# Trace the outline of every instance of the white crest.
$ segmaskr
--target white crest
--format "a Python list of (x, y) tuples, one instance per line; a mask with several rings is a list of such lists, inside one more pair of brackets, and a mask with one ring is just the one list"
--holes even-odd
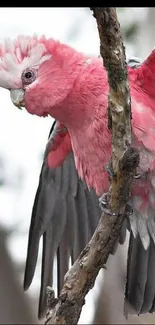
[(48, 54), (45, 46), (42, 41), (35, 36), (31, 37), (27, 36), (19, 36), (16, 40), (12, 41), (9, 39), (5, 39), (4, 43), (0, 45), (0, 87), (7, 88), (7, 89), (19, 87), (21, 82), (21, 73), (27, 68), (40, 66), (39, 65), (50, 58), (52, 55)]

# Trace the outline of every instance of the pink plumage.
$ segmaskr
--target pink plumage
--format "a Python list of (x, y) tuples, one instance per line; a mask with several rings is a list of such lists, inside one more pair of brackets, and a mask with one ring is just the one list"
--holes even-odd
[[(108, 176), (104, 166), (109, 162), (111, 154), (111, 135), (107, 126), (107, 115), (108, 89), (107, 74), (100, 58), (95, 58), (85, 55), (66, 45), (52, 39), (32, 37), (20, 37), (13, 42), (8, 41), (3, 45), (0, 46), (1, 59), (0, 60), (0, 86), (6, 88), (11, 89), (22, 88), (24, 91), (24, 105), (29, 113), (41, 116), (50, 115), (60, 122), (67, 128), (68, 132), (66, 138), (62, 137), (63, 141), (62, 150), (59, 148), (57, 156), (50, 153), (48, 161), (51, 166), (59, 165), (65, 158), (71, 148), (73, 149), (77, 169), (80, 177), (86, 180), (88, 187), (92, 187), (96, 190), (97, 194), (101, 194), (108, 189)], [(128, 68), (132, 105), (132, 109), (133, 145), (140, 149), (140, 172), (145, 173), (141, 180), (136, 181), (133, 187), (133, 197), (132, 201), (135, 214), (138, 210), (137, 219), (132, 221), (134, 234), (139, 231), (141, 214), (138, 213), (143, 210), (144, 221), (146, 225), (145, 233), (141, 233), (141, 238), (146, 249), (149, 244), (149, 231), (155, 242), (155, 236), (151, 231), (151, 225), (155, 225), (152, 217), (155, 206), (154, 200), (155, 188), (155, 95), (154, 87), (155, 57), (155, 51), (153, 51), (147, 60), (139, 67), (135, 69)], [(29, 70), (36, 71), (36, 76), (33, 81), (27, 84), (25, 81), (26, 75), (25, 73), (23, 80), (20, 76)]]

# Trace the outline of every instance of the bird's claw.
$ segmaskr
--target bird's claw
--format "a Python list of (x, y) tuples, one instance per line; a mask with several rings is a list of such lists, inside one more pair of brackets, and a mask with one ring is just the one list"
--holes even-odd
[[(132, 177), (135, 179), (139, 179), (143, 177), (145, 177), (146, 173), (147, 172), (141, 172), (140, 168), (137, 168), (137, 170), (134, 176)], [(149, 168), (148, 171), (149, 172), (150, 172)]]
[(99, 204), (102, 210), (102, 206), (106, 207), (108, 203), (107, 193), (104, 193), (99, 199)]
[(115, 172), (113, 170), (111, 163), (107, 163), (109, 164), (105, 165), (105, 169), (108, 173), (110, 177), (115, 177)]
[(108, 204), (109, 206), (108, 201), (108, 193), (104, 193), (99, 199), (99, 207), (100, 207), (102, 211), (111, 216), (116, 216), (119, 214), (114, 212), (113, 212), (109, 209)]
[[(108, 204), (109, 206), (108, 201), (108, 193), (104, 193), (99, 199), (99, 207), (100, 207), (102, 211), (111, 216), (116, 216), (120, 215), (120, 213), (111, 211), (111, 209), (109, 209)], [(126, 206), (126, 210), (125, 212), (127, 216), (129, 216), (133, 214), (133, 210), (131, 206), (127, 204)]]
[(142, 175), (141, 173), (138, 173), (133, 176), (135, 180), (136, 179), (140, 179)]

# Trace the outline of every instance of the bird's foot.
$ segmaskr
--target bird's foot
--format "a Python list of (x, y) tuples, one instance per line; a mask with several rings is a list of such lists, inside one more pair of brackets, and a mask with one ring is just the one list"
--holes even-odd
[(139, 179), (144, 175), (141, 173), (137, 173), (132, 177), (135, 179)]
[[(111, 211), (111, 209), (109, 207), (108, 197), (108, 193), (104, 193), (99, 199), (99, 205), (102, 211), (111, 216), (117, 216), (121, 214), (119, 212), (115, 212)], [(126, 206), (126, 210), (125, 212), (127, 216), (128, 216), (133, 214), (133, 210), (131, 206), (127, 204)]]
[(118, 214), (116, 213), (111, 211), (109, 207), (108, 197), (108, 193), (104, 193), (99, 199), (99, 207), (100, 207), (102, 211), (111, 216), (115, 216)]
[[(142, 178), (146, 176), (146, 171), (144, 172), (141, 171), (139, 167), (137, 167), (135, 175), (133, 177), (134, 179), (138, 179)], [(148, 173), (150, 173), (150, 169), (148, 169)]]
[(105, 165), (105, 169), (108, 173), (111, 178), (114, 177), (115, 177), (116, 174), (115, 173), (113, 170), (111, 162), (109, 162), (109, 163)]
[(102, 208), (106, 208), (108, 204), (108, 196), (107, 198), (108, 194), (109, 193), (104, 193), (99, 199), (99, 205), (102, 211)]

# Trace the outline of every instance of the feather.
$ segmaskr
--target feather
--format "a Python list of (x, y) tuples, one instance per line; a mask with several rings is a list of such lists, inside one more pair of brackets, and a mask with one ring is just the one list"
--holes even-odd
[(100, 209), (98, 203), (98, 198), (93, 190), (89, 190), (84, 182), (79, 179), (75, 166), (73, 154), (72, 152), (68, 155), (60, 167), (54, 168), (49, 168), (47, 162), (48, 153), (52, 150), (52, 142), (57, 135), (56, 129), (57, 125), (54, 121), (49, 137), (49, 140), (46, 148), (44, 158), (33, 208), (29, 234), (28, 246), (24, 282), (24, 289), (27, 290), (31, 284), (34, 274), (37, 261), (39, 244), (41, 236), (43, 236), (42, 263), (40, 296), (39, 301), (38, 317), (43, 318), (47, 310), (46, 297), (46, 286), (53, 286), (53, 266), (55, 255), (57, 258), (57, 288), (58, 294), (62, 287), (64, 276), (70, 265), (70, 260), (73, 264), (92, 235), (97, 225), (100, 214)]
[[(146, 288), (148, 289), (149, 285), (149, 280), (147, 284), (148, 274), (150, 272), (149, 267), (151, 267), (152, 262), (150, 258), (151, 258), (150, 253), (150, 246), (146, 251), (144, 248), (139, 235), (138, 234), (136, 238), (135, 239), (131, 231), (130, 238), (128, 254), (127, 277), (126, 289), (125, 294), (125, 314), (131, 313), (135, 313), (139, 315), (141, 313), (142, 309), (144, 310), (147, 304), (147, 297), (145, 296)], [(155, 253), (155, 249), (154, 247), (154, 251)], [(152, 302), (153, 304), (153, 299)], [(147, 312), (149, 311), (148, 309)]]
[(39, 307), (38, 316), (39, 318), (43, 318), (45, 316), (46, 310), (46, 287), (48, 286), (52, 286), (53, 284), (53, 266), (54, 258), (62, 238), (64, 232), (66, 221), (66, 203), (64, 199), (58, 197), (56, 202), (55, 204), (55, 208), (53, 212), (53, 215), (51, 215), (51, 220), (44, 235), (43, 242), (42, 268), (41, 281), (41, 287), (39, 303)]
[(40, 180), (33, 208), (31, 221), (29, 233), (28, 246), (28, 250), (26, 262), (24, 282), (24, 290), (27, 290), (31, 284), (35, 269), (38, 255), (39, 242), (40, 238), (43, 234), (47, 228), (54, 210), (56, 197), (56, 193), (54, 183), (51, 177), (51, 173), (44, 165), (41, 172)]

